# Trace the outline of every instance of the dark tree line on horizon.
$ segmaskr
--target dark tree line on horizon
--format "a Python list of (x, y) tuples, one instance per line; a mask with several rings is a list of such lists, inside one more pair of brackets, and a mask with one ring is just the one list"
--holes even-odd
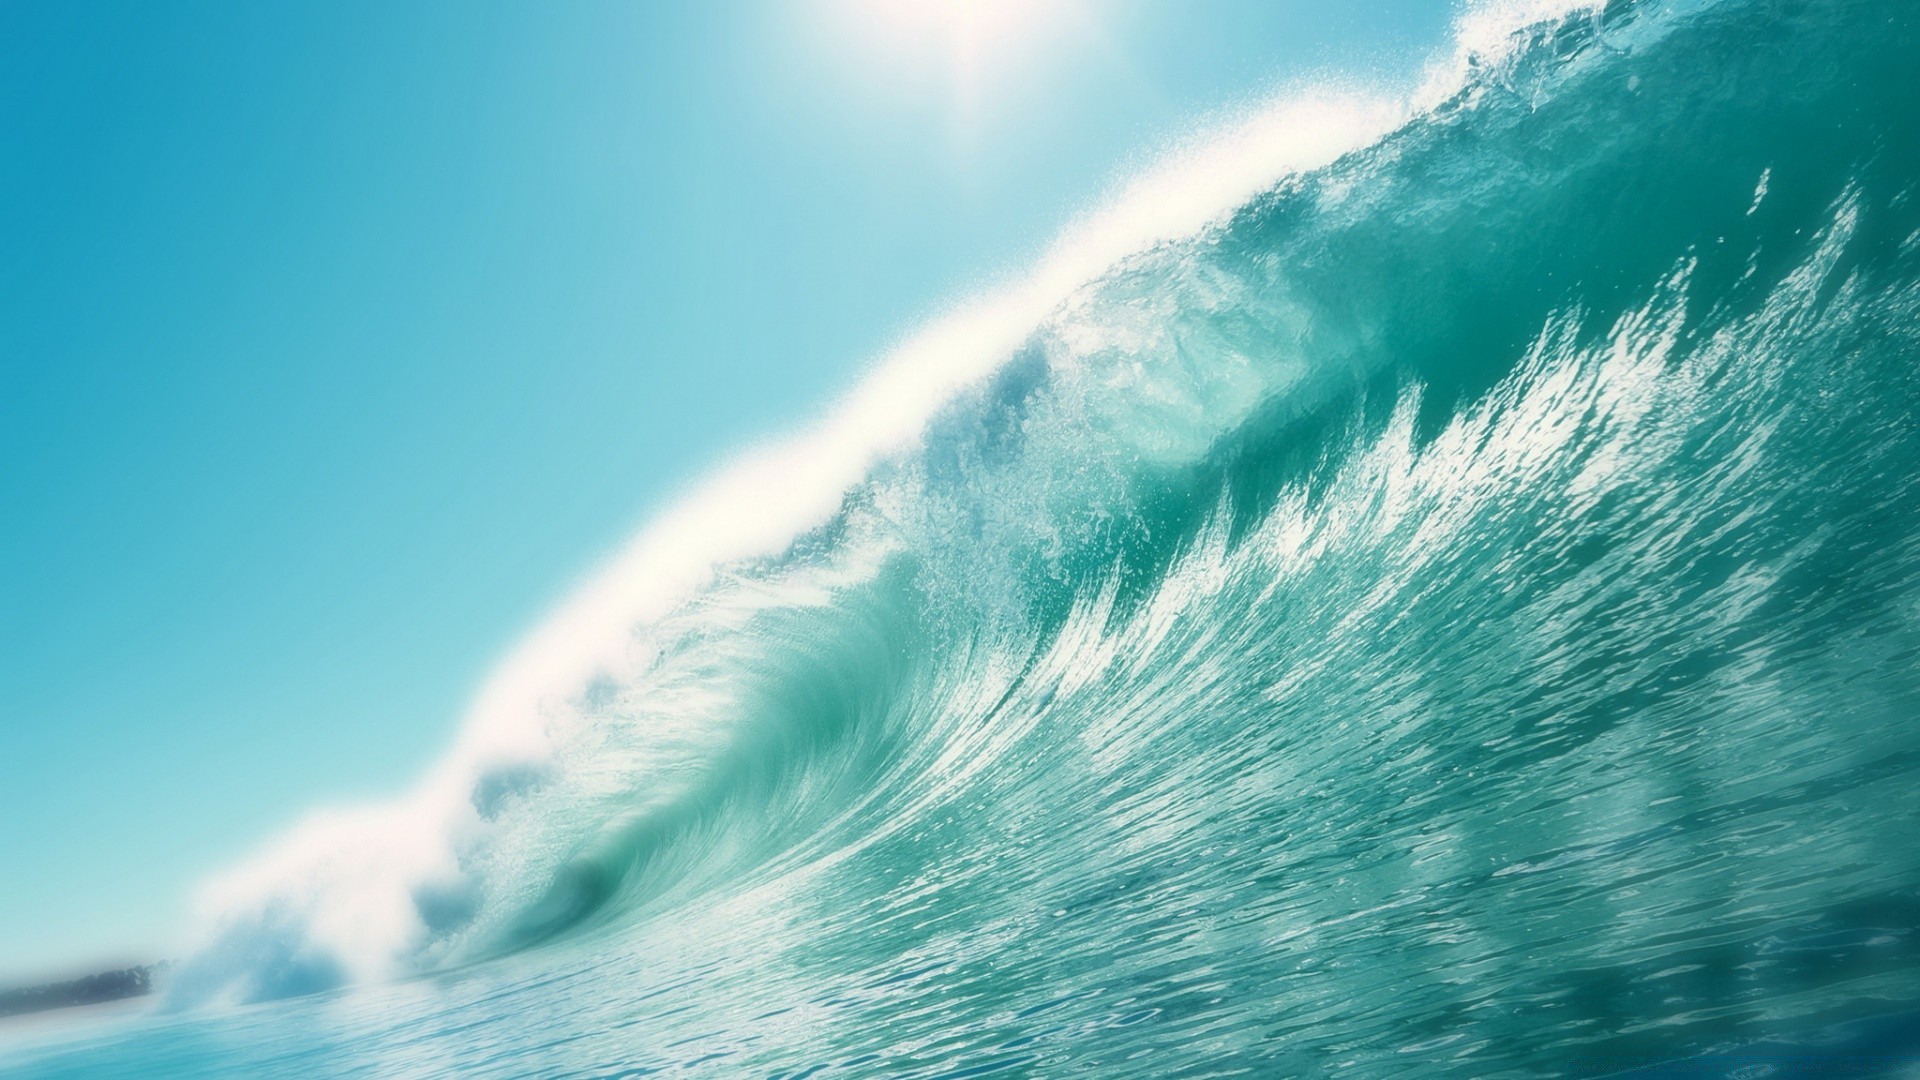
[(144, 965), (95, 974), (68, 981), (0, 991), (0, 1017), (109, 1002), (148, 995), (153, 991), (153, 976), (162, 965)]

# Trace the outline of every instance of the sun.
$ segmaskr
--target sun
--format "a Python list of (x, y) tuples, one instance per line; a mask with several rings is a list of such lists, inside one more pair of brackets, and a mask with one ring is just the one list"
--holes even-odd
[(891, 68), (904, 69), (921, 78), (937, 77), (945, 83), (956, 118), (964, 124), (978, 121), (992, 91), (1010, 84), (1016, 69), (1043, 62), (1047, 50), (1084, 27), (1081, 0), (827, 0), (837, 10), (838, 20), (868, 51), (882, 57)]
[(1049, 5), (1043, 0), (859, 0), (859, 4), (873, 21), (892, 24), (897, 30), (939, 39), (963, 51), (976, 51), (996, 45), (1010, 45), (1018, 41), (1023, 33), (1046, 24)]

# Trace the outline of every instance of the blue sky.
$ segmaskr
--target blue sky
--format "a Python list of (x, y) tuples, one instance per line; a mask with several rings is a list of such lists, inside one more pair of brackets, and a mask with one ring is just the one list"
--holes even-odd
[(1318, 70), (1405, 75), (1446, 37), (1447, 0), (1094, 0), (984, 27), (970, 79), (955, 74), (949, 23), (906, 16), (909, 0), (719, 0), (697, 3), (26, 3), (0, 6), (0, 822), (0, 979), (170, 949), (194, 883), (290, 826), (307, 807), (398, 792), (446, 746), (469, 696), (490, 665), (587, 570), (667, 500), (746, 443), (806, 422), (917, 322), (1037, 257), (1055, 232), (1160, 149), (1214, 116)]

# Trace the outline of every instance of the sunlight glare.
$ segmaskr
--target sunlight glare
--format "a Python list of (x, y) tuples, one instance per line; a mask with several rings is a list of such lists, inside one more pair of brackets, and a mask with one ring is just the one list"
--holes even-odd
[(850, 27), (865, 46), (888, 62), (912, 74), (943, 76), (956, 123), (969, 128), (980, 121), (989, 88), (1003, 84), (1014, 61), (1048, 48), (1067, 30), (1085, 22), (1077, 0), (830, 0), (842, 22)]

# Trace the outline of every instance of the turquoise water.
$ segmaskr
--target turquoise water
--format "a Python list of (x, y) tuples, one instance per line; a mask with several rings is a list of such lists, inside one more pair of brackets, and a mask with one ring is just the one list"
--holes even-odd
[[(1555, 1076), (1668, 1064), (1696, 1075), (1754, 1075), (1751, 1064), (1871, 1076), (1920, 1068), (1920, 370), (1920, 10), (1908, 0), (1703, 0), (1609, 5), (1537, 25), (1466, 63), (1457, 84), (1332, 162), (1291, 174), (1201, 229), (1145, 245), (1073, 286), (999, 348), (903, 441), (876, 443), (810, 523), (771, 542), (713, 541), (713, 523), (765, 532), (733, 511), (670, 520), (554, 619), (485, 690), (461, 747), (406, 800), (324, 816), (208, 889), (206, 928), (160, 1007), (0, 1033), (0, 1068), (23, 1074), (382, 1074), (830, 1076), (1125, 1075)], [(652, 568), (709, 542), (746, 551), (667, 588)], [(840, 459), (828, 442), (772, 455), (796, 487)]]

